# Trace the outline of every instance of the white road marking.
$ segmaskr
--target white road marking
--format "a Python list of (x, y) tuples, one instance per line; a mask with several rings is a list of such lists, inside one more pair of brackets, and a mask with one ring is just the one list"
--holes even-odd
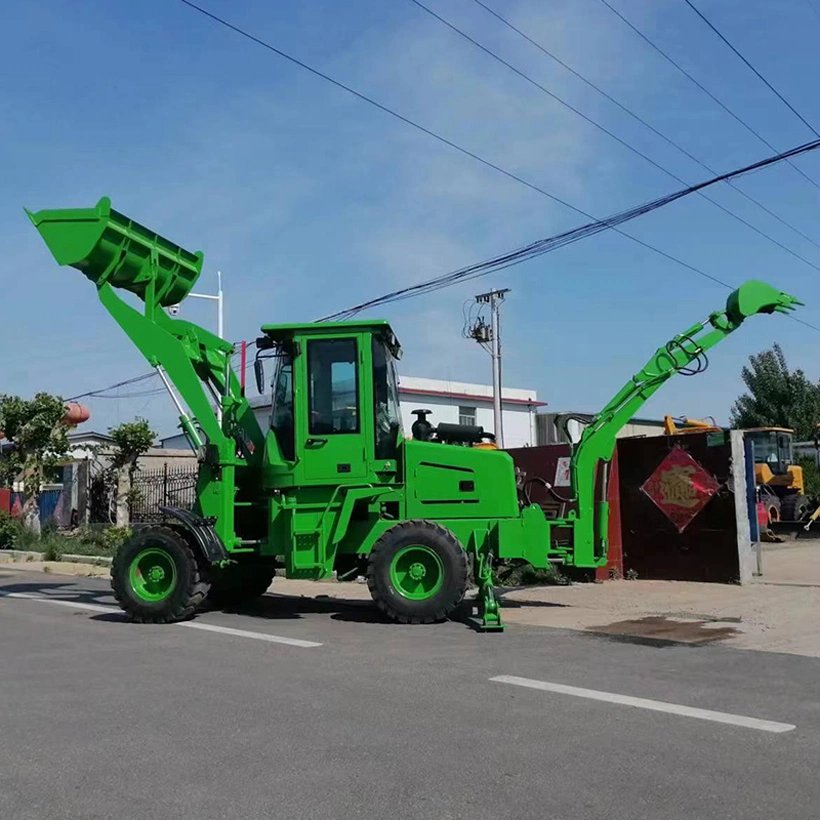
[[(198, 622), (189, 621), (169, 625), (223, 634), (304, 648), (321, 647), (322, 643), (244, 630)], [(0, 597), (23, 599), (48, 603), (81, 610), (106, 613), (118, 613), (122, 611), (117, 607), (91, 604), (82, 602), (48, 597), (43, 595), (15, 592), (7, 592), (0, 590)]]
[(45, 596), (26, 593), (17, 593), (13, 592), (9, 593), (0, 591), (0, 597), (14, 598), (41, 601), (57, 605), (67, 606), (66, 607), (84, 610), (105, 613), (118, 611), (117, 608), (61, 599), (51, 598)]
[(241, 637), (294, 646), (302, 648), (310, 648), (322, 646), (321, 643), (299, 639), (285, 637), (215, 625), (199, 622), (186, 621), (181, 623), (175, 624), (177, 626), (224, 634), (237, 637)]
[(665, 702), (570, 686), (508, 675), (501, 675), (489, 679), (493, 682), (504, 683), (528, 688), (623, 705), (738, 726), (776, 733), (781, 733), (794, 730), (796, 725), (782, 723), (745, 716), (703, 709)]

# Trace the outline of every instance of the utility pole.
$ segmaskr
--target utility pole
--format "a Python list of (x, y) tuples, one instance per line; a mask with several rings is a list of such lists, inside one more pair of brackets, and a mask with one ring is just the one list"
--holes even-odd
[(469, 336), (477, 341), (483, 346), (490, 345), (490, 353), (492, 361), (493, 383), (493, 401), (494, 431), (498, 447), (504, 449), (502, 402), (501, 348), (500, 307), (510, 289), (499, 289), (475, 296), (476, 303), (480, 305), (485, 304), (489, 305), (491, 315), (489, 327), (480, 315), (468, 330)]
[[(217, 334), (219, 338), (224, 339), (224, 299), (223, 295), (221, 271), (217, 271), (217, 294), (205, 294), (192, 292), (188, 294), (188, 298), (198, 298), (217, 302)], [(221, 404), (217, 396), (217, 401), (216, 412), (218, 421), (221, 425), (223, 416)], [(181, 307), (177, 304), (170, 307), (168, 312), (172, 315), (178, 315)], [(226, 392), (228, 388), (228, 380), (226, 374)]]
[(196, 293), (192, 292), (187, 295), (190, 297), (211, 300), (217, 302), (217, 335), (224, 340), (224, 314), (223, 309), (224, 303), (222, 286), (221, 271), (217, 271), (218, 286), (216, 295)]

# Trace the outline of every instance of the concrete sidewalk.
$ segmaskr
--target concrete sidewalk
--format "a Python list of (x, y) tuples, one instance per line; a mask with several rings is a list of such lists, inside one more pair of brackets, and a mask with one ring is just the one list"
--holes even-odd
[[(610, 581), (598, 584), (536, 587), (500, 591), (505, 621), (511, 623), (589, 631), (628, 639), (683, 642), (693, 644), (720, 642), (739, 648), (820, 657), (820, 541), (766, 546), (764, 553), (763, 577), (746, 586), (663, 581)], [(316, 584), (312, 582), (277, 579), (273, 589), (279, 594), (315, 598), (321, 595), (348, 601), (370, 600), (367, 586), (362, 584)]]

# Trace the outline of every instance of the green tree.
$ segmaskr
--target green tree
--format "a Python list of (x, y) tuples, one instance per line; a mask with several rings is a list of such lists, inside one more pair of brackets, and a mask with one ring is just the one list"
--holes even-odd
[(139, 457), (148, 451), (156, 438), (157, 433), (152, 430), (147, 420), (138, 417), (132, 422), (125, 422), (109, 429), (109, 434), (114, 440), (112, 459), (112, 466), (118, 469), (127, 468), (131, 475), (135, 471)]
[(111, 470), (117, 489), (116, 493), (117, 499), (116, 523), (118, 528), (126, 528), (130, 522), (130, 508), (137, 499), (133, 481), (139, 457), (149, 450), (157, 435), (145, 419), (137, 417), (131, 422), (125, 422), (109, 429), (109, 433), (114, 441), (111, 457)]
[(793, 429), (798, 440), (813, 440), (817, 425), (820, 421), (820, 385), (811, 381), (801, 369), (790, 370), (781, 347), (776, 343), (772, 348), (750, 356), (748, 366), (744, 366), (741, 374), (748, 391), (739, 397), (732, 408), (730, 419), (733, 427), (741, 428), (771, 426), (787, 427)]
[(5, 449), (0, 460), (0, 481), (6, 485), (18, 479), (23, 482), (25, 496), (24, 515), (27, 524), (34, 529), (39, 529), (38, 502), (45, 471), (56, 466), (65, 459), (69, 451), (68, 428), (61, 422), (66, 412), (62, 398), (45, 393), (38, 393), (30, 400), (4, 394), (0, 395), (0, 428), (11, 445)]

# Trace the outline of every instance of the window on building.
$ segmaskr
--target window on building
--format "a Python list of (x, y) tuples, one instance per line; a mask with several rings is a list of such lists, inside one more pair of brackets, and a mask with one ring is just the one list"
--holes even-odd
[(313, 340), (308, 343), (308, 375), (309, 431), (311, 435), (321, 435), (359, 432), (358, 371), (357, 349), (355, 339), (331, 339), (327, 340)]
[(476, 407), (466, 406), (458, 406), (459, 424), (463, 425), (476, 426)]

